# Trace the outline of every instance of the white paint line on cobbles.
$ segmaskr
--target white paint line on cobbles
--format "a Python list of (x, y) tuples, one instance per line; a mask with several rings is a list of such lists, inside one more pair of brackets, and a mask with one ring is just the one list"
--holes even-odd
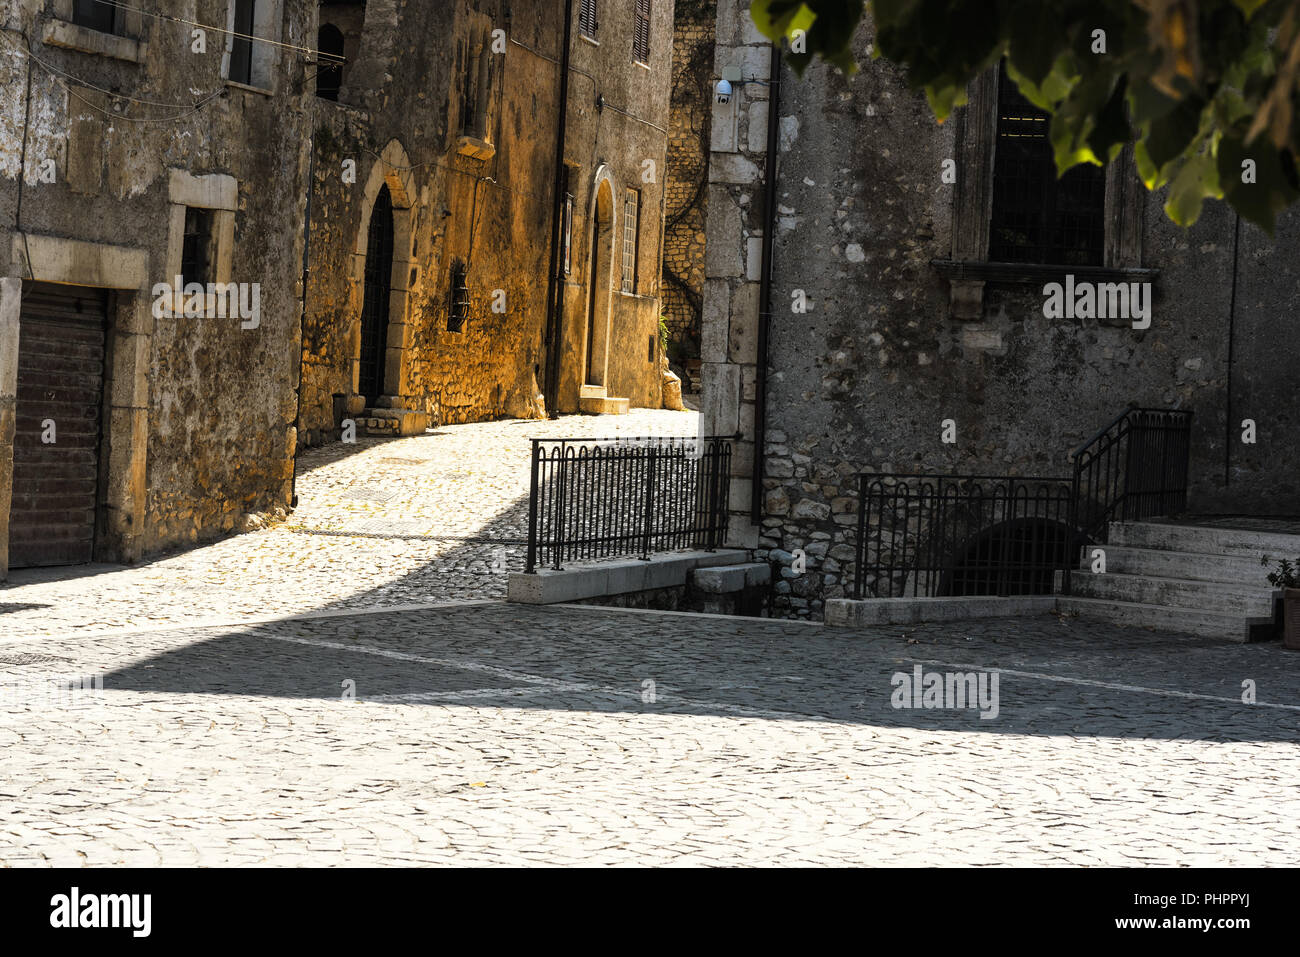
[(6, 637), (0, 639), (0, 647), (35, 642), (63, 641), (93, 638), (108, 638), (226, 627), (235, 627), (286, 622), (434, 610), (502, 603), (497, 599), (472, 599), (434, 603), (409, 603), (397, 605), (321, 610), (296, 614), (288, 613), (232, 619), (201, 619), (145, 626), (109, 629), (98, 631), (81, 631)]
[(531, 606), (536, 607), (606, 611), (658, 616), (670, 616), (725, 620), (733, 622), (744, 622), (780, 625), (791, 624), (824, 628), (823, 622), (800, 619), (783, 619), (685, 611), (679, 611), (572, 603), (558, 603), (550, 605)]
[[(287, 636), (263, 635), (264, 639), (371, 655), (396, 660), (480, 673), (540, 686), (536, 692), (554, 692), (595, 693), (630, 697), (639, 700), (639, 692), (605, 685), (563, 681), (464, 659), (434, 658), (368, 645)], [(690, 706), (729, 712), (745, 716), (812, 721), (827, 720), (821, 715), (764, 709), (688, 697), (661, 690), (657, 694), (657, 698), (663, 700), (673, 699)], [(444, 694), (444, 692), (430, 692), (427, 694)], [(365, 700), (377, 701), (377, 696)]]
[(906, 660), (921, 664), (937, 666), (960, 671), (995, 671), (1000, 674), (1063, 683), (1102, 688), (1112, 690), (1151, 694), (1160, 696), (1202, 700), (1231, 704), (1245, 709), (1266, 708), (1300, 711), (1300, 705), (1294, 705), (1265, 702), (1246, 703), (1237, 698), (1171, 690), (1055, 675), (982, 665), (955, 663), (931, 659), (907, 658)]

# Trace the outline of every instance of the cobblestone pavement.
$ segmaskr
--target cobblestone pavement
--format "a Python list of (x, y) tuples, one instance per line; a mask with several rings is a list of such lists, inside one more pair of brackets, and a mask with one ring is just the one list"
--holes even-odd
[[(1276, 645), (1232, 645), (1052, 616), (840, 632), (812, 624), (580, 607), (533, 608), (488, 602), (423, 611), (340, 612), (236, 626), (163, 629), (0, 642), (0, 795), (0, 862), (11, 865), (466, 864), (1022, 864), (1297, 865), (1300, 857), (1300, 656)], [(978, 710), (894, 709), (891, 677), (918, 666), (930, 672), (999, 668), (998, 716), (983, 720)], [(33, 694), (39, 675), (102, 674), (103, 693), (51, 698)], [(1241, 702), (1244, 681), (1256, 683), (1257, 702)]]
[(298, 508), (285, 523), (126, 568), (116, 565), (17, 570), (0, 590), (0, 637), (310, 611), (322, 607), (349, 607), (436, 602), (504, 596), (508, 571), (522, 570), (527, 532), (530, 438), (620, 435), (695, 435), (698, 417), (694, 412), (637, 410), (626, 416), (567, 416), (555, 421), (513, 420), (442, 427), (434, 433), (402, 439), (359, 439), (353, 446), (340, 443), (306, 451), (299, 459)]

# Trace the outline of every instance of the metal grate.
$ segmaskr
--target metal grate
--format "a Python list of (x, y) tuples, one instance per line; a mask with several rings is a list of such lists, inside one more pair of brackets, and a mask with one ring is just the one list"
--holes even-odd
[(1048, 132), (1050, 116), (1023, 97), (1003, 69), (999, 76), (997, 139), (994, 160), (994, 185), (989, 257), (991, 261), (1061, 265), (1103, 265), (1105, 169), (1088, 164), (1074, 167), (1058, 180)]

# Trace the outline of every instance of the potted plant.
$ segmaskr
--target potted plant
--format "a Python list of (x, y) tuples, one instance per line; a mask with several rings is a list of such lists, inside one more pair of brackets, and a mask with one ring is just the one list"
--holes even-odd
[[(1300, 559), (1293, 563), (1285, 558), (1276, 562), (1276, 569), (1267, 575), (1267, 580), (1273, 587), (1283, 589), (1284, 603), (1284, 619), (1283, 646), (1289, 649), (1300, 650)], [(1261, 559), (1261, 564), (1270, 566), (1270, 560), (1267, 556)]]

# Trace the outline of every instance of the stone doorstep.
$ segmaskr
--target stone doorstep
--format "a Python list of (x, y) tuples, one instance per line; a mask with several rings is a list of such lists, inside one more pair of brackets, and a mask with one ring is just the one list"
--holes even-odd
[(599, 562), (573, 563), (561, 570), (539, 569), (533, 574), (512, 571), (508, 577), (507, 601), (530, 604), (550, 604), (685, 585), (691, 572), (701, 566), (735, 565), (747, 562), (750, 554), (744, 549), (720, 549), (712, 552), (695, 550), (653, 555), (647, 562), (634, 558)]
[(998, 597), (974, 596), (927, 598), (894, 598), (859, 600), (847, 599), (829, 599), (825, 602), (824, 623), (827, 627), (842, 627), (846, 628), (999, 617), (1042, 614), (1055, 610), (1057, 595)]
[(630, 400), (625, 397), (581, 397), (579, 401), (580, 412), (584, 414), (609, 414), (618, 415), (627, 414), (630, 410)]
[(367, 411), (362, 421), (368, 434), (391, 435), (422, 435), (428, 427), (428, 414), (414, 410), (375, 408)]
[(695, 568), (692, 573), (692, 581), (699, 590), (708, 594), (730, 594), (742, 591), (747, 587), (768, 584), (771, 578), (771, 566), (760, 562)]

